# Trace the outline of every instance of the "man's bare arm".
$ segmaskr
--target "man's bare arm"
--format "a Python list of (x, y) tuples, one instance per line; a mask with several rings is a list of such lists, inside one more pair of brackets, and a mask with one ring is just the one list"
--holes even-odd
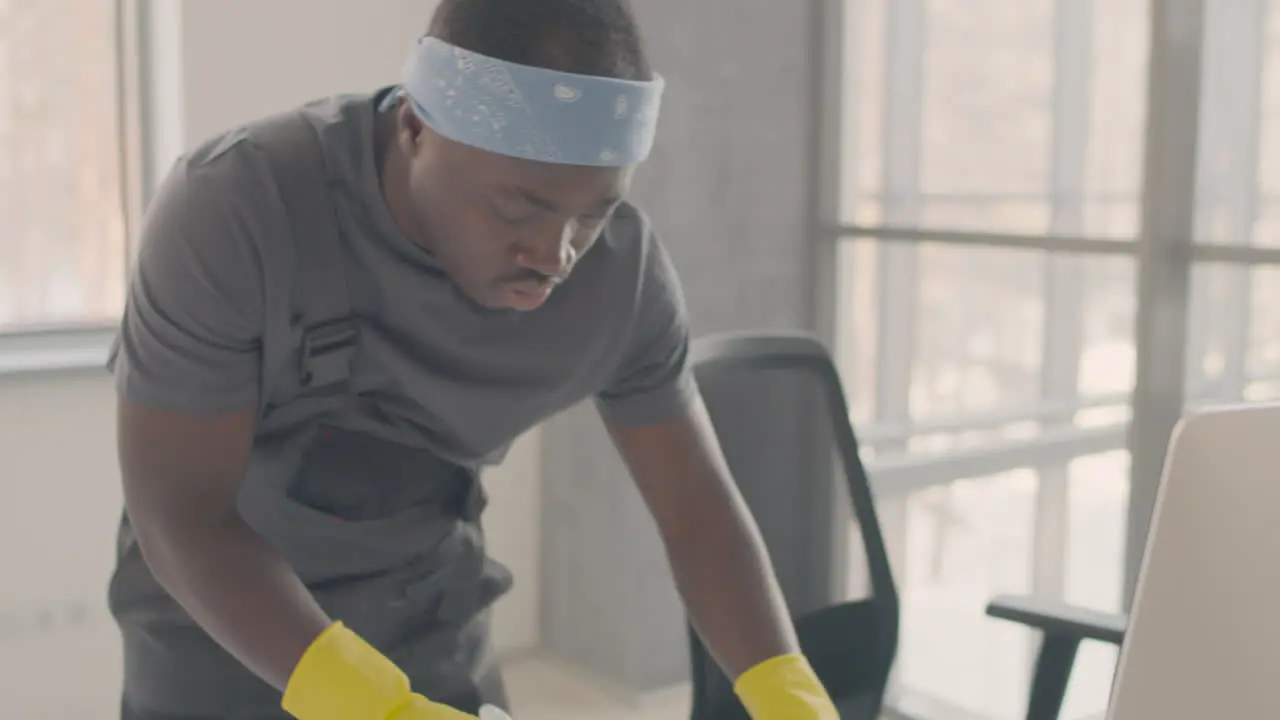
[(118, 412), (118, 446), (126, 507), (142, 553), (157, 580), (218, 643), (260, 677), (283, 691), (299, 658), (331, 622), (283, 557), (241, 519), (236, 507), (236, 497), (244, 477), (252, 444), (254, 417), (249, 413), (204, 417), (182, 416), (143, 407), (121, 400)]
[(704, 406), (699, 401), (686, 415), (655, 425), (636, 427), (611, 427), (611, 432), (660, 530), (676, 582), (693, 624), (722, 668), (732, 679), (766, 659), (799, 651), (790, 618), (757, 527), (734, 484)]

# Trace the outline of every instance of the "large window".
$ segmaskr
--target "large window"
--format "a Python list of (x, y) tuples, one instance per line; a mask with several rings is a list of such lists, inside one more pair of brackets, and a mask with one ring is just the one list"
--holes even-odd
[(101, 323), (113, 319), (121, 310), (126, 260), (125, 108), (120, 35), (122, 0), (0, 0), (0, 332)]
[[(1133, 572), (1132, 548), (1146, 533), (1129, 505), (1151, 502), (1151, 472), (1163, 455), (1157, 432), (1131, 433), (1131, 426), (1168, 426), (1167, 399), (1175, 409), (1204, 403), (1280, 397), (1280, 283), (1272, 283), (1280, 215), (1280, 4), (1258, 0), (1204, 0), (1147, 0), (846, 0), (842, 131), (839, 353), (860, 435), (867, 452), (903, 605), (901, 645), (891, 704), (923, 717), (1017, 718), (1024, 711), (1036, 634), (984, 617), (984, 605), (995, 593), (1033, 593), (1107, 611), (1123, 609)], [(1144, 215), (1167, 233), (1178, 182), (1144, 179), (1145, 149), (1151, 129), (1193, 132), (1181, 167), (1194, 168), (1194, 220), (1166, 237), (1144, 238)], [(1064, 718), (1091, 717), (1105, 706), (1116, 655), (1112, 648), (1087, 646), (1077, 664)], [(1203, 29), (1198, 47), (1153, 55), (1153, 21), (1162, 13), (1181, 13)], [(1160, 114), (1148, 117), (1151, 77), (1199, 65), (1199, 96), (1164, 98)], [(1185, 383), (1161, 386), (1151, 368), (1185, 356)], [(1154, 312), (1186, 332), (1152, 333)], [(1197, 243), (1189, 254), (1172, 247), (1179, 237)], [(1144, 258), (1159, 256), (1162, 270), (1148, 272)], [(1180, 91), (1189, 78), (1171, 78)]]

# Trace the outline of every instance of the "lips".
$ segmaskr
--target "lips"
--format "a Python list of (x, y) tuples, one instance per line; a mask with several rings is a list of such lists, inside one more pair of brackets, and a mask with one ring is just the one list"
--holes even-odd
[(518, 310), (532, 310), (542, 305), (550, 295), (555, 286), (553, 282), (523, 282), (510, 284), (504, 289), (504, 294), (508, 307)]

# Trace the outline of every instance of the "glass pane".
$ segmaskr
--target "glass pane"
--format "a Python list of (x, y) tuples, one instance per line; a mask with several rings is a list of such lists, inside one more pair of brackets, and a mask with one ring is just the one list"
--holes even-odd
[[(985, 607), (994, 595), (1038, 593), (1035, 575), (1045, 575), (1045, 568), (1035, 568), (1036, 548), (1058, 545), (1052, 538), (1042, 537), (1052, 527), (1066, 527), (1066, 560), (1049, 571), (1060, 573), (1065, 601), (1110, 613), (1120, 609), (1127, 505), (1128, 454), (1118, 451), (1076, 459), (1068, 464), (1066, 505), (1046, 508), (1050, 514), (1065, 515), (1067, 522), (1046, 522), (1036, 514), (1047, 510), (1036, 494), (1042, 491), (1036, 470), (1020, 469), (989, 477), (968, 479), (883, 502), (886, 532), (892, 534), (899, 516), (905, 540), (894, 554), (902, 605), (902, 624), (893, 706), (930, 717), (1020, 718), (1025, 711), (1029, 681), (1039, 639), (1034, 631), (986, 616)], [(1068, 691), (1063, 718), (1090, 718), (1105, 709), (1118, 651), (1113, 646), (1089, 642), (1081, 648)]]
[(1136, 264), (1132, 258), (1090, 258), (1081, 263), (1082, 306), (1081, 317), (1081, 348), (1077, 378), (1077, 390), (1083, 401), (1083, 407), (1076, 413), (1075, 421), (1082, 426), (1094, 427), (1127, 422), (1130, 416), (1130, 395), (1134, 388), (1136, 365), (1135, 329), (1136, 285)]
[(969, 717), (1015, 718), (1024, 708), (1033, 635), (1016, 624), (989, 619), (984, 608), (994, 594), (1030, 592), (1036, 484), (1035, 472), (1023, 469), (987, 478), (966, 480), (912, 494), (906, 502), (906, 545), (897, 570), (902, 604), (900, 644), (896, 678), (902, 698), (899, 706), (927, 708), (931, 717)]
[(1280, 268), (1268, 266), (1247, 267), (1204, 262), (1192, 268), (1192, 293), (1188, 323), (1187, 384), (1189, 399), (1193, 404), (1267, 400), (1276, 397), (1280, 377)]
[[(1044, 255), (1037, 252), (952, 246), (931, 243), (895, 245), (860, 238), (841, 245), (841, 356), (855, 418), (864, 422), (879, 414), (875, 408), (877, 396), (905, 395), (911, 421), (951, 418), (996, 409), (1031, 405), (1038, 401), (1043, 329)], [(883, 363), (909, 365), (909, 387), (884, 387), (895, 378), (884, 372)], [(911, 325), (889, 327), (905, 318)]]
[(1250, 303), (1253, 281), (1252, 271), (1245, 267), (1205, 264), (1193, 267), (1191, 277), (1191, 293), (1187, 329), (1187, 393), (1190, 404), (1239, 400), (1246, 384), (1246, 351), (1248, 339)]
[(989, 195), (1026, 194), (1038, 199), (1047, 195), (1052, 121), (1054, 0), (985, 0), (978, 2), (925, 2), (922, 116), (923, 120), (921, 190), (930, 195), (965, 194)]
[(1280, 381), (1280, 268), (1270, 267), (1259, 267), (1247, 271), (1248, 295), (1251, 305), (1248, 311), (1249, 335), (1247, 358), (1247, 375), (1250, 383)]
[(837, 251), (838, 275), (837, 319), (838, 337), (834, 351), (854, 425), (859, 428), (874, 421), (877, 414), (876, 396), (879, 311), (877, 296), (879, 290), (877, 260), (879, 247), (875, 241), (842, 241)]
[(929, 243), (900, 245), (859, 238), (842, 243), (837, 351), (853, 416), (869, 458), (909, 452), (933, 453), (1028, 437), (1038, 432), (1033, 419), (1041, 398), (1041, 359), (1044, 343), (1044, 255), (1038, 252), (952, 246)]
[[(1261, 32), (1261, 83), (1258, 89), (1259, 105), (1259, 138), (1256, 168), (1258, 174), (1260, 199), (1260, 221), (1254, 231), (1254, 242), (1261, 244), (1275, 244), (1280, 241), (1277, 237), (1280, 226), (1280, 145), (1280, 85), (1280, 12), (1267, 7), (1263, 21), (1257, 25)], [(1223, 4), (1221, 0), (1210, 5)], [(1252, 6), (1257, 2), (1244, 3)]]
[(115, 0), (12, 0), (0, 6), (0, 330), (41, 325), (103, 321), (117, 315), (122, 307), (126, 260), (115, 9)]
[(1082, 196), (1084, 219), (1081, 233), (1096, 237), (1137, 238), (1144, 155), (1142, 151), (1145, 133), (1149, 32), (1150, 0), (1095, 0), (1090, 21), (1092, 36), (1085, 60), (1072, 53), (1073, 61), (1088, 67), (1089, 99), (1088, 129), (1085, 138), (1085, 182)]
[(1066, 569), (1065, 601), (1103, 612), (1117, 612), (1121, 609), (1125, 535), (1127, 521), (1129, 457), (1126, 449), (1074, 459), (1069, 465), (1068, 558)]
[(1207, 243), (1275, 245), (1280, 216), (1275, 201), (1280, 182), (1275, 165), (1280, 147), (1280, 133), (1274, 126), (1280, 117), (1280, 17), (1264, 0), (1209, 0), (1205, 3), (1204, 60), (1198, 153), (1196, 240)]
[(1136, 236), (1142, 161), (1149, 0), (1110, 0), (1106, 3), (1064, 3), (1051, 0), (982, 0), (974, 2), (851, 0), (847, 7), (843, 220), (861, 225), (888, 224), (1040, 234), (1048, 232), (1129, 239)]
[(1208, 0), (1205, 5), (1204, 72), (1202, 76), (1198, 180), (1197, 241), (1213, 243), (1274, 245), (1280, 224), (1280, 205), (1275, 204), (1280, 190), (1280, 174), (1276, 166), (1280, 151), (1280, 128), (1274, 127), (1280, 119), (1280, 15), (1263, 0)]
[[(1064, 599), (1069, 603), (1105, 612), (1119, 612), (1122, 606), (1123, 581), (1127, 519), (1129, 457), (1127, 451), (1117, 451), (1101, 455), (1078, 458), (1071, 462), (1068, 469), (1067, 556)], [(1099, 716), (1106, 707), (1118, 655), (1117, 647), (1089, 641), (1081, 646), (1072, 673), (1063, 714), (1063, 718), (1082, 718)]]
[[(863, 237), (841, 243), (837, 354), (855, 422), (866, 425), (878, 419), (877, 396), (897, 389), (880, 387), (882, 343), (907, 343), (902, 350), (911, 363), (910, 406), (912, 420), (949, 418), (1036, 404), (1041, 396), (1041, 375), (1044, 343), (1044, 278), (1047, 260), (1037, 252), (952, 246), (929, 242), (897, 247)], [(1087, 258), (1078, 260), (1079, 314), (1065, 308), (1065, 316), (1078, 316), (1080, 351), (1075, 389), (1092, 405), (1079, 412), (1078, 420), (1085, 425), (1125, 421), (1134, 380), (1134, 313), (1137, 272), (1133, 258)], [(903, 298), (915, 301), (915, 338), (883, 333), (882, 302)], [(903, 271), (884, 264), (884, 250), (895, 247), (916, 253), (914, 282), (907, 288), (881, 275)], [(1265, 348), (1276, 374), (1280, 374), (1280, 332), (1275, 341)], [(1259, 328), (1280, 327), (1280, 291), (1276, 291), (1275, 310)], [(1253, 293), (1266, 293), (1266, 283), (1255, 283)]]
[(919, 271), (916, 287), (919, 312), (915, 329), (916, 341), (910, 396), (911, 416), (920, 420), (1036, 403), (1039, 396), (1044, 304), (1044, 257), (1040, 253), (925, 244), (919, 247)]

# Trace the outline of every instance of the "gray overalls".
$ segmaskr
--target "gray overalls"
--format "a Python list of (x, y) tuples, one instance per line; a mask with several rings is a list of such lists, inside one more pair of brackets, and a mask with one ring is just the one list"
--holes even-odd
[[(486, 502), (476, 468), (455, 464), (431, 451), (383, 437), (360, 426), (361, 412), (372, 419), (377, 409), (348, 391), (349, 365), (358, 329), (346, 290), (344, 257), (336, 221), (316, 208), (329, 208), (322, 153), (312, 124), (292, 113), (264, 124), (258, 139), (270, 159), (294, 229), (298, 280), (292, 307), (271, 309), (263, 342), (264, 392), (253, 455), (238, 503), (245, 521), (283, 553), (325, 609), (389, 656), (411, 677), (415, 691), (474, 714), (483, 701), (506, 707), (505, 692), (488, 643), (489, 607), (512, 586), (509, 572), (486, 555), (479, 518)], [(125, 663), (124, 720), (195, 718), (249, 720), (284, 718), (279, 694), (219, 647), (158, 585), (141, 557), (126, 514), (120, 525), (116, 569), (109, 587), (109, 606), (122, 631)]]

